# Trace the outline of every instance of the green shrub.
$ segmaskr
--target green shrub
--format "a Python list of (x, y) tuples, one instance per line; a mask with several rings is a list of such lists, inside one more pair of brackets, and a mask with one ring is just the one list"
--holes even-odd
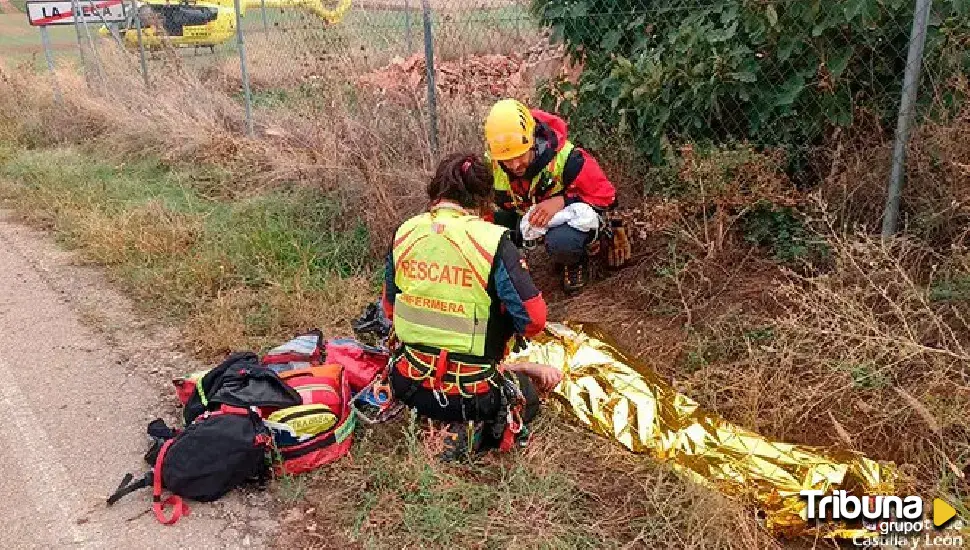
[(793, 263), (797, 261), (818, 259), (827, 255), (828, 251), (823, 241), (805, 226), (798, 211), (790, 207), (779, 207), (763, 201), (742, 216), (742, 224), (745, 240), (754, 244), (768, 248), (776, 260), (786, 263)]
[[(663, 142), (749, 140), (758, 145), (804, 149), (819, 141), (827, 127), (850, 125), (857, 110), (864, 107), (890, 123), (896, 114), (912, 20), (913, 2), (902, 0), (783, 0), (776, 2), (756, 2), (748, 0), (533, 0), (533, 12), (584, 66), (578, 82), (550, 82), (541, 95), (544, 108), (558, 108), (579, 131), (591, 149), (602, 145), (606, 136), (619, 130), (627, 135), (650, 161), (660, 163)], [(935, 0), (926, 46), (927, 70), (939, 74), (943, 63), (954, 61), (937, 54), (952, 51), (960, 63), (967, 64), (966, 48), (951, 47), (966, 39), (970, 4), (964, 0)], [(790, 156), (797, 162), (804, 154)]]

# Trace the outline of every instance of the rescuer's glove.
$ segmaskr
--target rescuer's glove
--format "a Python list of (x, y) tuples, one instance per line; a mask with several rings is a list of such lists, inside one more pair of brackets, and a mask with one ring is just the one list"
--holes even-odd
[(608, 220), (608, 225), (606, 233), (607, 258), (609, 267), (618, 268), (623, 266), (631, 259), (632, 253), (632, 249), (628, 234), (623, 220), (618, 217), (614, 217)]

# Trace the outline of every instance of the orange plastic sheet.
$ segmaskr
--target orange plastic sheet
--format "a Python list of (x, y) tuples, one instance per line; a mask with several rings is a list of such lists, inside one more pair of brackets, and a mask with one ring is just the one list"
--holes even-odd
[(647, 454), (702, 484), (728, 495), (753, 502), (764, 512), (767, 530), (777, 536), (809, 535), (839, 538), (865, 537), (876, 534), (860, 527), (828, 522), (805, 521), (807, 502), (798, 492), (808, 489), (822, 490), (827, 494), (841, 489), (856, 495), (893, 495), (896, 468), (892, 463), (879, 463), (853, 452), (822, 449), (776, 442), (731, 424), (716, 415), (701, 409), (695, 401), (675, 391), (647, 366), (625, 354), (611, 343), (603, 331), (592, 325), (549, 323), (544, 334), (534, 339), (526, 349), (510, 356), (506, 362), (533, 362), (551, 365), (562, 370), (565, 377), (553, 392), (566, 403), (579, 422), (596, 432), (614, 440), (633, 452)]

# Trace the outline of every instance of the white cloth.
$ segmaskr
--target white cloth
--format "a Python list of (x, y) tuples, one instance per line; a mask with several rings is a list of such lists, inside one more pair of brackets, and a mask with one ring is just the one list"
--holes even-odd
[(598, 229), (600, 223), (598, 215), (589, 204), (578, 202), (567, 206), (555, 214), (546, 227), (533, 227), (529, 222), (529, 217), (536, 206), (531, 207), (522, 218), (520, 222), (520, 228), (523, 240), (528, 241), (535, 240), (545, 235), (549, 228), (567, 224), (575, 229), (585, 232)]

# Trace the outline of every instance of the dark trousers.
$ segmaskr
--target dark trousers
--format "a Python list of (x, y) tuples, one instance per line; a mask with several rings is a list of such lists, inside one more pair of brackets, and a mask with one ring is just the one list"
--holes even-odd
[[(418, 415), (444, 422), (478, 421), (484, 423), (482, 450), (498, 446), (499, 442), (491, 436), (491, 427), (496, 421), (501, 409), (501, 389), (494, 387), (487, 393), (466, 397), (455, 395), (447, 395), (447, 405), (442, 407), (433, 391), (421, 386), (415, 387), (419, 382), (402, 375), (395, 367), (389, 370), (391, 386), (394, 396), (407, 406), (415, 409)], [(523, 423), (528, 424), (539, 415), (540, 401), (537, 390), (531, 379), (520, 373), (505, 373), (515, 376), (525, 401), (521, 414)]]
[[(549, 228), (544, 237), (545, 247), (547, 252), (555, 263), (570, 266), (585, 260), (587, 252), (586, 247), (595, 237), (595, 231), (584, 232), (564, 224), (556, 227)], [(522, 235), (519, 227), (521, 216), (515, 211), (500, 209), (495, 211), (495, 223), (509, 229), (514, 244), (518, 247), (522, 246)]]

